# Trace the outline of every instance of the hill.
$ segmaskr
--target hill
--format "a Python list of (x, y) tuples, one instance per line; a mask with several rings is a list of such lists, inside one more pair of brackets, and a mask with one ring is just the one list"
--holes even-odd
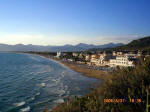
[(113, 49), (120, 50), (137, 50), (150, 51), (150, 36), (149, 36), (139, 39), (131, 41), (129, 44), (122, 46), (120, 46)]
[(147, 54), (147, 53), (150, 54), (150, 36), (146, 36), (148, 37), (141, 38), (136, 40), (134, 40), (129, 43), (125, 45), (121, 45), (116, 47), (104, 48), (94, 48), (87, 50), (90, 51), (110, 51), (111, 52), (115, 50), (116, 51), (136, 51), (140, 50)]

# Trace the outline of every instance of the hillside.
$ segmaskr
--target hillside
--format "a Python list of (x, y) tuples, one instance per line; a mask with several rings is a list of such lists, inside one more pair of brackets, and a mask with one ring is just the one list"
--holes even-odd
[(136, 51), (141, 50), (145, 53), (146, 53), (150, 54), (150, 36), (146, 36), (148, 37), (141, 38), (136, 40), (134, 40), (129, 43), (125, 45), (121, 45), (116, 47), (112, 47), (108, 48), (109, 47), (105, 48), (94, 48), (87, 50), (90, 51), (110, 51), (111, 52), (115, 50), (118, 51)]
[(131, 41), (129, 44), (122, 46), (120, 46), (113, 49), (120, 50), (139, 50), (150, 51), (150, 36), (149, 36), (139, 39)]

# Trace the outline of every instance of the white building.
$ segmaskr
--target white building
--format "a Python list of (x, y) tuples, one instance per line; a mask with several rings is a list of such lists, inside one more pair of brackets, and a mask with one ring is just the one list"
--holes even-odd
[(142, 51), (138, 50), (137, 56), (140, 57), (142, 56)]
[(78, 57), (79, 55), (79, 53), (74, 53), (76, 52), (72, 53), (72, 54), (74, 57)]
[(91, 65), (97, 65), (99, 63), (98, 60), (98, 55), (94, 54), (90, 56), (92, 57), (91, 58), (90, 61)]
[(110, 59), (110, 61), (109, 65), (112, 67), (120, 66), (127, 67), (133, 67), (134, 66), (134, 62), (133, 59), (135, 59), (131, 56), (117, 56), (116, 59)]
[(113, 51), (112, 55), (115, 56), (117, 55), (116, 51)]
[(63, 56), (63, 53), (61, 52), (57, 52), (57, 53), (56, 57), (59, 58)]
[(85, 58), (86, 61), (90, 61), (91, 60), (91, 56), (90, 55), (86, 55)]
[(116, 55), (119, 56), (123, 56), (123, 52), (117, 52)]
[(113, 58), (112, 54), (106, 54), (105, 52), (102, 54), (96, 55), (92, 55), (91, 57), (91, 61), (90, 61), (92, 65), (101, 66), (105, 66), (109, 65), (109, 59), (112, 59)]

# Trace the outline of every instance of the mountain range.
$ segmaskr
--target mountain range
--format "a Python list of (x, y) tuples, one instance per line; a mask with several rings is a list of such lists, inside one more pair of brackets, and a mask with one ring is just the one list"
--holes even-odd
[(42, 51), (57, 52), (59, 51), (64, 52), (79, 51), (83, 51), (94, 48), (113, 48), (115, 47), (125, 45), (121, 43), (110, 43), (102, 45), (98, 45), (88, 44), (80, 43), (76, 45), (69, 45), (69, 44), (62, 46), (48, 46), (34, 45), (30, 44), (26, 45), (22, 44), (11, 45), (5, 44), (0, 44), (0, 51)]

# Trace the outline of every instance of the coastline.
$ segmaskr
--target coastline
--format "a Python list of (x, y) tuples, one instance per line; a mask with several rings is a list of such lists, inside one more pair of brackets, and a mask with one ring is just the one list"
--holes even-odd
[(110, 76), (108, 73), (103, 71), (91, 69), (92, 68), (87, 68), (83, 66), (78, 65), (78, 64), (66, 62), (58, 59), (54, 59), (54, 60), (59, 62), (64, 65), (73, 70), (76, 72), (78, 72), (87, 77), (94, 78), (98, 79), (105, 80)]
[[(63, 66), (67, 67), (72, 70), (76, 72), (81, 73), (81, 75), (92, 78), (100, 79), (101, 80), (107, 80), (110, 76), (111, 75), (107, 72), (101, 70), (100, 72), (100, 70), (96, 70), (82, 66), (78, 65), (80, 64), (72, 63), (65, 61), (59, 59), (51, 58), (47, 55), (37, 54), (32, 54), (35, 55), (42, 56), (43, 57), (51, 60), (54, 61), (58, 62), (60, 64), (65, 65)], [(33, 53), (29, 53), (27, 54), (31, 54)]]

